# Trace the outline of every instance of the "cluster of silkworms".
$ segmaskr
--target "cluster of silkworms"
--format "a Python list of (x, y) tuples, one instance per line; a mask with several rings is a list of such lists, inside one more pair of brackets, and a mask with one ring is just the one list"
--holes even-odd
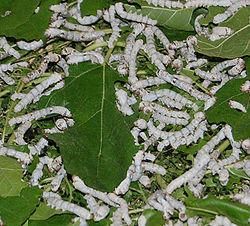
[[(29, 153), (22, 152), (0, 145), (0, 155), (13, 157), (20, 161), (24, 169), (33, 161), (34, 156), (38, 156), (38, 162), (30, 177), (30, 185), (44, 188), (41, 182), (46, 168), (53, 177), (50, 184), (50, 191), (43, 191), (43, 198), (50, 207), (75, 214), (81, 226), (86, 225), (88, 220), (100, 221), (109, 215), (111, 206), (114, 210), (111, 219), (113, 225), (131, 225), (132, 219), (129, 213), (129, 205), (123, 196), (129, 191), (131, 183), (137, 181), (146, 188), (150, 189), (152, 181), (151, 176), (157, 174), (164, 176), (167, 172), (165, 168), (155, 162), (157, 158), (157, 152), (162, 153), (167, 150), (174, 150), (184, 145), (190, 146), (202, 140), (211, 128), (206, 119), (204, 111), (213, 106), (216, 101), (214, 94), (228, 82), (232, 79), (246, 77), (245, 61), (240, 58), (222, 61), (214, 65), (208, 71), (209, 61), (205, 58), (200, 58), (194, 50), (198, 39), (194, 36), (190, 36), (182, 41), (170, 41), (165, 33), (156, 26), (157, 21), (138, 13), (126, 11), (123, 3), (119, 2), (102, 11), (98, 10), (95, 16), (82, 16), (80, 8), (82, 1), (78, 0), (76, 5), (63, 3), (49, 7), (53, 13), (49, 27), (45, 33), (48, 39), (58, 38), (82, 45), (93, 43), (97, 44), (106, 40), (106, 45), (101, 45), (94, 50), (82, 51), (66, 44), (60, 54), (53, 52), (49, 52), (42, 56), (39, 65), (29, 71), (22, 79), (23, 85), (38, 81), (34, 87), (23, 92), (16, 92), (11, 95), (12, 101), (16, 101), (13, 110), (19, 115), (11, 117), (8, 122), (10, 126), (14, 128), (14, 142), (18, 145), (28, 145)], [(127, 78), (127, 82), (114, 87), (115, 91), (117, 109), (125, 116), (132, 116), (135, 112), (135, 105), (138, 104), (141, 117), (136, 120), (131, 131), (135, 144), (140, 147), (132, 162), (123, 181), (110, 193), (102, 192), (89, 187), (77, 176), (72, 177), (73, 187), (83, 194), (87, 204), (83, 207), (75, 203), (64, 200), (57, 192), (67, 174), (62, 157), (58, 156), (53, 158), (46, 155), (46, 150), (50, 145), (47, 137), (41, 137), (35, 144), (31, 144), (25, 139), (25, 135), (32, 127), (36, 121), (56, 116), (54, 127), (44, 129), (44, 134), (62, 133), (70, 127), (74, 126), (74, 120), (69, 109), (63, 106), (55, 106), (24, 113), (32, 104), (38, 102), (42, 96), (49, 96), (55, 91), (64, 87), (64, 78), (69, 76), (69, 65), (86, 61), (99, 64), (106, 63)], [(185, 205), (180, 201), (174, 198), (171, 194), (177, 189), (186, 185), (196, 197), (203, 197), (204, 185), (202, 180), (208, 170), (214, 175), (218, 176), (219, 181), (223, 187), (229, 182), (229, 168), (241, 169), (250, 177), (250, 161), (239, 159), (243, 149), (248, 155), (250, 151), (250, 139), (239, 142), (235, 141), (232, 134), (232, 128), (228, 125), (224, 125), (196, 154), (191, 168), (168, 184), (165, 189), (157, 189), (147, 200), (143, 209), (155, 209), (162, 212), (169, 225), (181, 225), (185, 222), (189, 225), (196, 225), (202, 220), (197, 217), (187, 218)], [(214, 1), (202, 0), (198, 1), (190, 0), (183, 4), (179, 1), (161, 0), (146, 0), (147, 3), (156, 6), (171, 8), (181, 8), (217, 6), (229, 7), (224, 13), (216, 16), (213, 22), (217, 24), (232, 16), (241, 8), (249, 5), (249, 1), (220, 0)], [(3, 36), (0, 40), (0, 60), (10, 57), (21, 58), (20, 54), (14, 46), (24, 51), (37, 51), (46, 45), (42, 40), (29, 42), (21, 41), (11, 46)], [(232, 29), (225, 27), (214, 27), (211, 32), (198, 22), (204, 15), (199, 15), (195, 21), (195, 29), (198, 35), (204, 35), (213, 41), (224, 38), (233, 33)], [(15, 70), (23, 67), (31, 68), (30, 63), (18, 61), (18, 63), (0, 64), (0, 78), (6, 85), (15, 85), (15, 80), (10, 74)], [(112, 53), (108, 60), (104, 56), (105, 48), (113, 49), (121, 36), (122, 27), (129, 27), (132, 31), (128, 34), (123, 51)], [(230, 98), (227, 106), (246, 115), (248, 107)], [(111, 26), (111, 35), (106, 35), (104, 31), (95, 29), (94, 25), (98, 20), (103, 20)], [(233, 195), (232, 198), (242, 203), (249, 205), (249, 190)], [(228, 157), (223, 157), (218, 147), (225, 140), (230, 142), (231, 152)], [(228, 219), (222, 216), (217, 216), (209, 225), (233, 225)], [(145, 73), (140, 64), (142, 58), (154, 68)], [(241, 87), (240, 92), (249, 94), (250, 81), (246, 81)], [(138, 226), (146, 226), (146, 217), (142, 214), (138, 219)], [(178, 222), (174, 223), (172, 216), (178, 212)], [(192, 71), (194, 75), (190, 77), (186, 72)], [(194, 79), (195, 75), (198, 79), (200, 86)], [(73, 17), (76, 23), (68, 21)], [(153, 149), (156, 153), (151, 153)]]

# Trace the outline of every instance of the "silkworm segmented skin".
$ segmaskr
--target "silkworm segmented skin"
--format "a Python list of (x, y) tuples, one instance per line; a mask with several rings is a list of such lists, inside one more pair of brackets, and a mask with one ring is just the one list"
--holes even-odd
[(91, 219), (91, 213), (86, 209), (73, 203), (72, 203), (62, 200), (61, 196), (53, 192), (43, 192), (43, 198), (48, 204), (50, 206), (53, 208), (60, 209), (64, 211), (68, 211), (71, 212), (84, 219)]
[(15, 107), (14, 110), (15, 112), (19, 112), (24, 109), (25, 109), (27, 105), (35, 101), (33, 100), (41, 96), (44, 90), (45, 90), (53, 84), (57, 83), (62, 80), (62, 76), (60, 74), (56, 73), (54, 73), (47, 79), (42, 82), (32, 89), (31, 88), (30, 92), (25, 95), (18, 103)]
[(39, 110), (34, 111), (30, 113), (20, 116), (15, 117), (10, 119), (9, 121), (9, 125), (12, 126), (16, 124), (23, 123), (27, 121), (37, 120), (41, 118), (45, 118), (45, 117), (53, 114), (57, 114), (61, 115), (65, 117), (71, 118), (72, 116), (70, 112), (67, 108), (60, 106), (52, 106), (54, 107), (50, 107)]
[(218, 6), (227, 7), (232, 5), (232, 2), (229, 0), (198, 0), (200, 1), (194, 0), (188, 0), (185, 4), (184, 6), (187, 8), (194, 8), (201, 7)]
[(9, 45), (5, 37), (0, 37), (0, 49), (2, 48), (5, 52), (5, 53), (14, 57), (17, 59), (19, 59), (21, 56), (18, 51), (17, 51)]
[(127, 20), (131, 20), (139, 23), (143, 23), (151, 25), (156, 25), (158, 21), (150, 19), (148, 16), (144, 16), (140, 14), (134, 13), (126, 12), (123, 7), (123, 3), (120, 2), (115, 4), (115, 9), (118, 15), (123, 18)]
[(30, 51), (33, 50), (33, 51), (38, 49), (43, 46), (43, 41), (41, 40), (37, 41), (34, 41), (29, 43), (24, 41), (21, 41), (17, 42), (17, 45), (19, 49)]
[(229, 104), (230, 108), (238, 110), (244, 113), (247, 113), (247, 109), (240, 103), (236, 101), (230, 100), (229, 99)]

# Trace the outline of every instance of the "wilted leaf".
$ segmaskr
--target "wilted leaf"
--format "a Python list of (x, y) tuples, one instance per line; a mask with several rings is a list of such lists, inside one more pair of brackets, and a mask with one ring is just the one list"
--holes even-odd
[(136, 152), (129, 126), (122, 115), (117, 109), (115, 102), (115, 94), (114, 85), (115, 81), (119, 80), (119, 75), (107, 66), (102, 66), (85, 63), (70, 67), (70, 75), (66, 80), (66, 86), (59, 91), (54, 93), (39, 106), (65, 105), (72, 113), (76, 124), (63, 134), (55, 134), (52, 137), (59, 146), (67, 172), (73, 175), (75, 174), (79, 176), (90, 186), (101, 190), (112, 191), (125, 177), (128, 167), (131, 163), (133, 154)]
[(16, 160), (9, 157), (0, 156), (0, 196), (2, 197), (19, 195), (22, 189), (27, 186), (27, 183), (26, 183), (21, 180), (23, 175), (23, 171), (20, 164)]
[[(235, 139), (239, 140), (248, 138), (250, 134), (250, 128), (249, 124), (250, 120), (250, 94), (245, 93), (241, 92), (240, 88), (245, 81), (250, 79), (250, 59), (249, 56), (246, 60), (247, 71), (248, 75), (246, 78), (240, 79), (234, 79), (228, 82), (222, 89), (217, 92), (216, 96), (217, 100), (214, 106), (210, 108), (207, 112), (207, 117), (210, 123), (219, 123), (223, 122), (228, 124), (232, 126)], [(229, 100), (237, 101), (244, 105), (247, 109), (247, 113), (242, 112), (235, 109), (230, 108), (229, 104)]]
[(16, 196), (6, 197), (7, 198), (0, 197), (0, 215), (4, 225), (9, 226), (18, 226), (23, 224), (29, 217), (35, 209), (39, 202), (39, 199), (41, 194), (41, 190), (35, 187), (30, 188), (28, 187), (26, 188), (25, 188), (21, 191), (20, 196)]
[(188, 8), (190, 9), (184, 8), (186, 9), (171, 9), (159, 7), (156, 7), (152, 5), (142, 4), (140, 9), (136, 9), (134, 6), (128, 5), (125, 6), (126, 10), (132, 12), (136, 12), (145, 16), (149, 16), (150, 18), (158, 21), (158, 25), (169, 28), (173, 28), (177, 30), (192, 31), (194, 30), (192, 25), (190, 23), (192, 18), (193, 10), (195, 9)]
[[(44, 33), (48, 26), (52, 13), (49, 9), (50, 5), (57, 4), (60, 0), (22, 0), (23, 1), (17, 0), (13, 0), (11, 3), (7, 0), (3, 0), (5, 4), (3, 5), (12, 13), (8, 16), (4, 17), (0, 17), (0, 35), (3, 35), (7, 37), (13, 37), (17, 39), (23, 39), (27, 40), (40, 39), (44, 38)], [(38, 13), (35, 13), (35, 9), (39, 6), (39, 9)]]
[(186, 206), (189, 214), (193, 216), (206, 216), (221, 215), (225, 216), (230, 219), (230, 221), (238, 225), (245, 226), (249, 225), (248, 222), (249, 217), (250, 219), (250, 215), (249, 206), (245, 205), (225, 199), (220, 199), (213, 197), (209, 197), (205, 199), (187, 198), (185, 201)]
[[(240, 9), (233, 17), (222, 23), (218, 26), (225, 26), (230, 28), (235, 32), (226, 38), (215, 41), (211, 41), (203, 36), (198, 36), (198, 45), (196, 49), (199, 53), (214, 57), (232, 58), (244, 56), (250, 54), (250, 44), (249, 46), (250, 38), (250, 24), (249, 19), (250, 15), (250, 11), (248, 7)], [(208, 18), (212, 18), (220, 12), (221, 8), (212, 8), (212, 13), (208, 14)], [(207, 23), (208, 21), (204, 19), (203, 23)]]
[(29, 220), (29, 222), (28, 226), (60, 226), (73, 226), (72, 223), (72, 218), (73, 218), (72, 214), (64, 214), (60, 215), (57, 215), (53, 216), (48, 219), (44, 220)]
[(40, 204), (36, 209), (36, 210), (29, 219), (30, 220), (45, 220), (53, 216), (54, 215), (62, 213), (62, 211), (54, 209), (51, 208), (44, 203), (40, 203)]

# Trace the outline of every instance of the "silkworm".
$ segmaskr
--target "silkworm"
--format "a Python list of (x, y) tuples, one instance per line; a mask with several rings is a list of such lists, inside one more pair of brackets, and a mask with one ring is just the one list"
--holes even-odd
[(230, 100), (229, 99), (229, 103), (228, 101), (230, 108), (238, 110), (244, 113), (247, 113), (247, 109), (240, 103), (236, 101)]
[(238, 63), (233, 67), (229, 70), (228, 69), (228, 74), (231, 76), (235, 76), (240, 75), (243, 70), (245, 67), (245, 63), (243, 59), (239, 58)]
[(47, 79), (43, 81), (35, 87), (34, 88), (30, 90), (30, 92), (25, 95), (24, 98), (21, 99), (15, 107), (14, 110), (15, 112), (19, 112), (25, 108), (26, 108), (26, 106), (34, 101), (34, 99), (38, 97), (38, 96), (41, 97), (42, 92), (52, 85), (53, 84), (57, 83), (62, 80), (62, 76), (60, 74), (56, 73), (54, 73)]
[(117, 207), (118, 206), (115, 202), (111, 201), (106, 193), (99, 191), (96, 190), (85, 185), (85, 184), (78, 176), (74, 176), (72, 177), (73, 181), (73, 185), (75, 189), (85, 194), (88, 194), (100, 200), (101, 200), (111, 206)]
[(233, 194), (233, 199), (240, 202), (240, 203), (245, 204), (250, 206), (250, 189), (247, 190), (240, 193), (238, 193), (234, 195)]
[(132, 115), (134, 112), (132, 108), (130, 106), (136, 103), (137, 101), (134, 96), (130, 97), (128, 96), (127, 92), (121, 89), (116, 89), (116, 90), (115, 94), (117, 99), (116, 103), (118, 110), (122, 112), (125, 115)]
[(42, 137), (35, 145), (28, 145), (29, 151), (30, 149), (30, 154), (33, 155), (37, 154), (38, 155), (42, 154), (43, 153), (43, 149), (44, 149), (49, 145), (48, 140)]
[(0, 37), (0, 48), (2, 48), (7, 54), (12, 56), (17, 59), (19, 59), (21, 57), (20, 53), (10, 46), (7, 41), (5, 37)]
[(61, 196), (53, 192), (43, 192), (43, 198), (48, 204), (50, 206), (53, 208), (59, 209), (64, 211), (68, 211), (75, 214), (80, 217), (84, 219), (91, 219), (91, 213), (86, 209), (73, 203), (72, 203), (62, 200)]
[(136, 82), (131, 85), (131, 90), (133, 91), (141, 89), (152, 86), (157, 85), (164, 84), (165, 82), (166, 81), (158, 77), (149, 77), (146, 79), (140, 80)]
[(70, 64), (78, 64), (80, 62), (91, 61), (92, 63), (103, 64), (104, 62), (104, 58), (101, 53), (100, 53), (96, 51), (89, 51), (87, 52), (82, 52), (84, 53), (77, 52), (73, 52), (75, 53), (70, 54), (66, 57), (67, 59), (67, 63)]
[(17, 131), (14, 132), (15, 138), (15, 142), (19, 145), (25, 145), (28, 143), (24, 140), (24, 136), (25, 134), (31, 126), (32, 125), (30, 121), (28, 121), (22, 124), (18, 127)]
[(158, 73), (158, 77), (175, 86), (187, 92), (192, 96), (199, 100), (207, 101), (210, 97), (206, 94), (201, 92), (193, 87), (193, 85), (179, 80), (175, 78), (174, 77), (174, 76), (165, 71), (159, 71)]
[(51, 165), (53, 160), (53, 159), (50, 158), (46, 156), (45, 157), (41, 157), (39, 158), (39, 162), (36, 167), (31, 176), (30, 182), (32, 186), (37, 186), (39, 183), (40, 178), (43, 176), (43, 171), (44, 165)]
[(19, 161), (23, 163), (23, 165), (21, 165), (25, 168), (32, 160), (32, 157), (28, 154), (23, 152), (17, 151), (13, 149), (1, 146), (0, 147), (0, 155), (7, 156), (15, 158)]
[(123, 3), (120, 2), (115, 4), (115, 9), (118, 15), (124, 19), (129, 20), (131, 20), (139, 23), (143, 23), (151, 25), (156, 25), (157, 23), (157, 21), (155, 20), (153, 20), (147, 16), (144, 16), (140, 14), (134, 13), (126, 12), (123, 7)]
[(100, 31), (85, 32), (73, 31), (69, 31), (63, 30), (56, 28), (48, 28), (45, 33), (47, 37), (52, 38), (58, 37), (61, 38), (68, 40), (75, 41), (73, 42), (91, 41), (95, 40), (103, 36), (104, 36), (104, 32)]
[(233, 30), (231, 28), (225, 27), (215, 27), (212, 29), (212, 33), (208, 35), (208, 37), (211, 41), (215, 41), (220, 39), (225, 38), (232, 34), (233, 34)]
[(208, 60), (206, 59), (201, 58), (201, 59), (196, 60), (198, 61), (191, 62), (187, 64), (186, 68), (191, 69), (195, 69), (203, 66), (208, 63)]
[(243, 85), (242, 83), (241, 90), (244, 94), (245, 93), (250, 93), (250, 82), (248, 79)]
[(185, 4), (184, 6), (187, 8), (196, 8), (201, 7), (218, 6), (227, 7), (231, 5), (233, 3), (229, 0), (198, 0), (200, 1), (194, 0), (188, 0)]
[(63, 180), (66, 175), (66, 172), (63, 165), (59, 171), (58, 171), (56, 175), (51, 182), (51, 190), (54, 192), (56, 192), (59, 188)]
[(235, 58), (237, 59), (228, 60), (224, 61), (220, 63), (219, 63), (211, 69), (211, 73), (214, 74), (221, 72), (227, 68), (230, 67), (237, 65), (239, 62), (239, 58)]
[(228, 9), (227, 7), (227, 10), (223, 13), (216, 15), (213, 19), (213, 23), (218, 24), (226, 20), (230, 17), (234, 15), (240, 8), (246, 7), (250, 5), (250, 1), (248, 0), (239, 0), (241, 1), (236, 1), (232, 3)]
[(206, 38), (209, 34), (208, 28), (204, 27), (200, 24), (200, 20), (204, 18), (205, 17), (202, 13), (201, 15), (199, 15), (195, 18), (194, 25), (195, 30), (197, 34), (201, 36), (202, 35), (206, 36)]
[(91, 214), (92, 212), (94, 216), (94, 221), (99, 221), (103, 219), (109, 214), (110, 210), (110, 208), (106, 205), (99, 205), (95, 199), (90, 195), (85, 195), (84, 198), (87, 202), (87, 206), (90, 210)]
[(215, 219), (208, 224), (211, 226), (216, 226), (220, 225), (227, 226), (237, 226), (231, 222), (227, 217), (223, 216), (217, 216), (219, 215), (215, 216)]
[(243, 140), (241, 145), (242, 145), (243, 150), (245, 150), (249, 155), (250, 151), (250, 139), (246, 139), (244, 140)]
[(226, 76), (222, 73), (218, 72), (217, 73), (215, 72), (211, 73), (213, 72), (207, 72), (202, 70), (198, 68), (195, 69), (195, 74), (199, 76), (201, 78), (205, 80), (214, 82), (219, 81), (220, 81)]
[(183, 8), (183, 3), (182, 3), (178, 1), (164, 0), (147, 0), (145, 1), (149, 4), (153, 4), (151, 5), (157, 6), (169, 8)]
[(37, 120), (48, 116), (54, 114), (58, 114), (62, 116), (70, 118), (72, 116), (70, 112), (67, 108), (60, 106), (52, 106), (54, 107), (49, 107), (39, 110), (34, 111), (30, 113), (12, 118), (9, 121), (9, 125), (12, 126), (16, 124), (24, 123), (27, 121)]
[(37, 41), (34, 41), (29, 43), (24, 41), (19, 41), (16, 43), (19, 49), (30, 51), (32, 50), (33, 51), (38, 49), (42, 47), (43, 45), (43, 41), (41, 40)]

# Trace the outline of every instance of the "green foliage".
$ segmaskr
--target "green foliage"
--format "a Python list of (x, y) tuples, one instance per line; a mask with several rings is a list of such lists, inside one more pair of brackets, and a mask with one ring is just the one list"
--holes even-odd
[(147, 220), (146, 225), (147, 226), (161, 226), (165, 225), (165, 220), (164, 220), (162, 212), (150, 209), (148, 209), (144, 211), (143, 214)]
[(187, 198), (185, 202), (187, 209), (189, 215), (194, 216), (210, 216), (221, 215), (225, 216), (230, 219), (230, 221), (238, 225), (245, 226), (249, 225), (248, 222), (249, 217), (250, 219), (250, 215), (249, 206), (245, 205), (225, 199), (219, 199), (215, 197), (209, 197), (205, 199)]
[(2, 197), (19, 195), (22, 189), (26, 186), (28, 184), (21, 180), (23, 175), (23, 171), (20, 164), (16, 160), (9, 157), (0, 156), (0, 196)]
[[(207, 112), (207, 117), (210, 123), (220, 123), (224, 122), (232, 126), (234, 136), (236, 140), (245, 139), (249, 137), (250, 131), (249, 123), (250, 119), (250, 104), (249, 106), (250, 98), (250, 94), (245, 93), (241, 92), (240, 88), (245, 81), (249, 80), (250, 76), (250, 59), (249, 56), (246, 60), (246, 64), (248, 76), (242, 79), (234, 79), (228, 82), (222, 89), (217, 92), (216, 96), (217, 100), (214, 106), (210, 108)], [(247, 113), (240, 112), (235, 109), (231, 109), (228, 102), (230, 100), (237, 101), (244, 105), (247, 109)]]
[(127, 5), (125, 6), (126, 10), (132, 12), (136, 12), (145, 16), (149, 16), (150, 18), (158, 21), (158, 25), (161, 26), (168, 28), (172, 28), (178, 30), (189, 31), (193, 31), (193, 28), (191, 24), (190, 24), (193, 12), (193, 9), (170, 9), (166, 8), (156, 7), (152, 5), (143, 5), (145, 4), (141, 5), (141, 9), (136, 9), (135, 6)]
[(108, 219), (103, 219), (103, 220), (96, 222), (92, 220), (90, 221), (88, 221), (88, 225), (91, 226), (110, 226), (112, 222)]
[(29, 222), (28, 226), (49, 226), (73, 226), (71, 222), (72, 220), (73, 215), (71, 214), (63, 214), (61, 215), (57, 215), (53, 216), (46, 220), (29, 220)]
[(84, 0), (81, 4), (81, 11), (82, 15), (96, 15), (97, 10), (101, 10), (105, 8), (108, 8), (111, 3), (111, 0)]
[(45, 220), (53, 216), (54, 215), (62, 213), (62, 211), (54, 209), (51, 208), (44, 203), (40, 203), (40, 204), (36, 209), (36, 210), (31, 216), (29, 219), (32, 220), (40, 221)]
[[(59, 0), (15, 0), (11, 1), (11, 3), (7, 0), (2, 0), (0, 6), (9, 11), (12, 11), (10, 15), (4, 17), (0, 17), (0, 35), (4, 35), (7, 37), (13, 37), (17, 39), (33, 40), (34, 39), (44, 39), (44, 33), (48, 26), (50, 18), (52, 14), (49, 10), (50, 6), (61, 1)], [(35, 9), (39, 6), (40, 8), (38, 13), (34, 13)]]
[(35, 209), (39, 202), (39, 199), (41, 195), (41, 190), (35, 187), (31, 188), (27, 187), (21, 190), (20, 196), (13, 196), (4, 198), (0, 197), (0, 215), (2, 220), (6, 226), (19, 226), (23, 224), (29, 217)]
[(86, 63), (81, 64), (70, 67), (70, 75), (65, 81), (67, 85), (62, 89), (54, 93), (39, 105), (43, 107), (48, 106), (63, 105), (69, 109), (72, 113), (75, 121), (75, 125), (67, 130), (64, 135), (58, 134), (51, 136), (59, 146), (67, 172), (73, 175), (75, 174), (81, 177), (89, 186), (94, 187), (100, 190), (111, 191), (122, 181), (131, 162), (133, 154), (136, 152), (129, 126), (122, 115), (117, 109), (115, 103), (115, 94), (114, 83), (119, 79), (119, 75), (107, 66), (103, 66)]
[[(200, 53), (204, 54), (208, 56), (217, 57), (228, 58), (232, 58), (245, 56), (250, 54), (250, 48), (249, 44), (250, 36), (250, 25), (249, 21), (250, 11), (248, 7), (240, 9), (233, 17), (222, 23), (218, 26), (225, 26), (230, 28), (235, 32), (226, 38), (215, 41), (211, 41), (203, 36), (198, 36), (198, 45), (196, 50)], [(201, 21), (205, 24), (209, 23), (207, 18), (212, 20), (213, 17), (223, 10), (219, 7), (209, 7), (210, 12), (205, 20)]]

